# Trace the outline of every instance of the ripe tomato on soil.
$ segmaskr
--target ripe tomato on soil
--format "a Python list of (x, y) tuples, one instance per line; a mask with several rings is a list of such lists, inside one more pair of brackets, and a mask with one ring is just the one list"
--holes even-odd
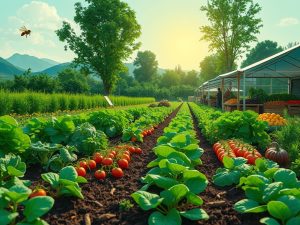
[(91, 170), (95, 169), (97, 165), (95, 161), (96, 160), (89, 160), (88, 162), (88, 166), (90, 170)]
[(113, 168), (111, 171), (112, 176), (116, 178), (120, 178), (124, 176), (123, 170), (120, 168)]
[(118, 164), (121, 169), (127, 169), (129, 167), (129, 163), (128, 163), (127, 159), (123, 158), (119, 160), (118, 159)]
[(108, 166), (113, 164), (113, 162), (112, 158), (107, 157), (102, 160), (102, 164), (105, 166)]
[(83, 167), (77, 167), (76, 170), (78, 176), (80, 176), (85, 177), (86, 175), (86, 169)]
[(102, 157), (101, 153), (96, 152), (95, 154), (94, 152), (93, 159), (97, 164), (100, 164), (102, 161), (103, 159), (103, 155)]
[(39, 196), (46, 196), (47, 194), (45, 190), (40, 188), (34, 191), (30, 194), (29, 198), (33, 198)]
[(106, 172), (102, 170), (96, 170), (94, 174), (95, 178), (99, 180), (102, 180), (106, 178)]
[(140, 148), (135, 148), (135, 152), (138, 154), (141, 154), (142, 153), (142, 149)]
[(85, 168), (83, 169), (88, 169), (88, 165), (86, 161), (80, 161), (79, 164), (79, 166)]

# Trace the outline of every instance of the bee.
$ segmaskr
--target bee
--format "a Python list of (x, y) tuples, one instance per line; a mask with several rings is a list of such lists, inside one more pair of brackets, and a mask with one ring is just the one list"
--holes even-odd
[(29, 30), (24, 26), (23, 26), (18, 30), (21, 32), (21, 36), (24, 36), (25, 35), (26, 39), (29, 34), (30, 36), (31, 30)]

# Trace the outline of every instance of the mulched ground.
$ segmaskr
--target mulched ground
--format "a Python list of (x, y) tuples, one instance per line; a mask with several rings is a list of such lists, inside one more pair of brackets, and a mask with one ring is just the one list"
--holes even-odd
[(262, 218), (262, 214), (240, 214), (236, 212), (233, 208), (234, 204), (238, 201), (245, 198), (244, 192), (240, 189), (233, 187), (229, 187), (223, 188), (215, 186), (212, 182), (212, 178), (217, 168), (222, 167), (222, 164), (218, 160), (214, 152), (213, 153), (212, 145), (208, 143), (201, 133), (198, 127), (198, 123), (193, 115), (194, 124), (197, 135), (200, 142), (200, 147), (205, 151), (201, 158), (203, 164), (197, 168), (200, 171), (206, 175), (209, 181), (209, 185), (204, 192), (200, 194), (201, 197), (204, 201), (202, 208), (207, 212), (210, 217), (208, 221), (198, 221), (192, 222), (186, 220), (184, 224), (189, 225), (195, 225), (193, 224), (202, 225), (259, 225), (259, 219)]
[[(133, 201), (129, 195), (141, 188), (140, 178), (146, 174), (149, 169), (145, 166), (156, 157), (151, 150), (156, 144), (156, 139), (163, 134), (163, 130), (177, 114), (179, 107), (162, 123), (161, 123), (152, 135), (145, 138), (143, 143), (139, 144), (143, 151), (142, 155), (134, 155), (132, 158), (129, 169), (124, 172), (125, 173), (124, 177), (118, 180), (108, 177), (105, 181), (101, 182), (94, 179), (91, 173), (87, 176), (89, 183), (81, 185), (84, 200), (73, 198), (63, 198), (55, 199), (55, 204), (52, 209), (44, 218), (49, 224), (54, 225), (69, 224), (67, 225), (86, 224), (89, 217), (92, 224), (96, 225), (109, 224), (131, 225), (140, 224), (147, 224), (147, 220), (149, 213), (142, 211), (139, 207), (135, 206), (126, 212), (119, 210), (119, 202), (125, 199), (130, 200), (133, 204)], [(25, 178), (33, 181), (33, 186), (44, 184), (39, 178), (42, 171), (37, 167), (33, 167), (28, 170)], [(114, 139), (112, 143), (116, 143), (119, 139)], [(115, 189), (113, 194), (110, 193)]]

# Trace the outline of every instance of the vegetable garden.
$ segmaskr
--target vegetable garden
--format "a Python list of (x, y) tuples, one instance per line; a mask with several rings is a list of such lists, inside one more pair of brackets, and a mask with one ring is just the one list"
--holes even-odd
[(171, 225), (188, 224), (210, 224), (215, 225), (242, 224), (293, 225), (300, 224), (300, 185), (299, 178), (300, 158), (298, 152), (300, 144), (299, 139), (300, 130), (298, 118), (281, 117), (274, 115), (261, 115), (248, 111), (223, 112), (209, 107), (190, 103), (165, 103), (160, 107), (135, 106), (113, 109), (103, 109), (53, 117), (42, 117), (30, 118), (20, 124), (12, 117), (7, 115), (0, 117), (0, 225), (51, 224), (159, 224)]

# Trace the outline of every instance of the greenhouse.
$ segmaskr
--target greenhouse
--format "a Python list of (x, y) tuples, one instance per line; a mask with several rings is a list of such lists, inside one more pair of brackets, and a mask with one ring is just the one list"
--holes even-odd
[[(231, 111), (235, 109), (240, 109), (244, 110), (248, 109), (252, 109), (257, 112), (268, 111), (268, 107), (271, 106), (271, 111), (282, 112), (285, 108), (292, 114), (296, 114), (300, 113), (299, 109), (300, 105), (297, 100), (300, 99), (300, 44), (291, 48), (264, 59), (248, 66), (228, 73), (222, 74), (202, 84), (196, 91), (197, 101), (214, 106), (215, 104), (215, 94), (218, 88), (220, 88), (222, 92), (222, 107), (224, 110)], [(252, 99), (248, 97), (258, 90), (270, 97), (260, 97), (263, 99)], [(232, 100), (227, 103), (228, 99)], [(267, 105), (262, 103), (268, 103)]]

